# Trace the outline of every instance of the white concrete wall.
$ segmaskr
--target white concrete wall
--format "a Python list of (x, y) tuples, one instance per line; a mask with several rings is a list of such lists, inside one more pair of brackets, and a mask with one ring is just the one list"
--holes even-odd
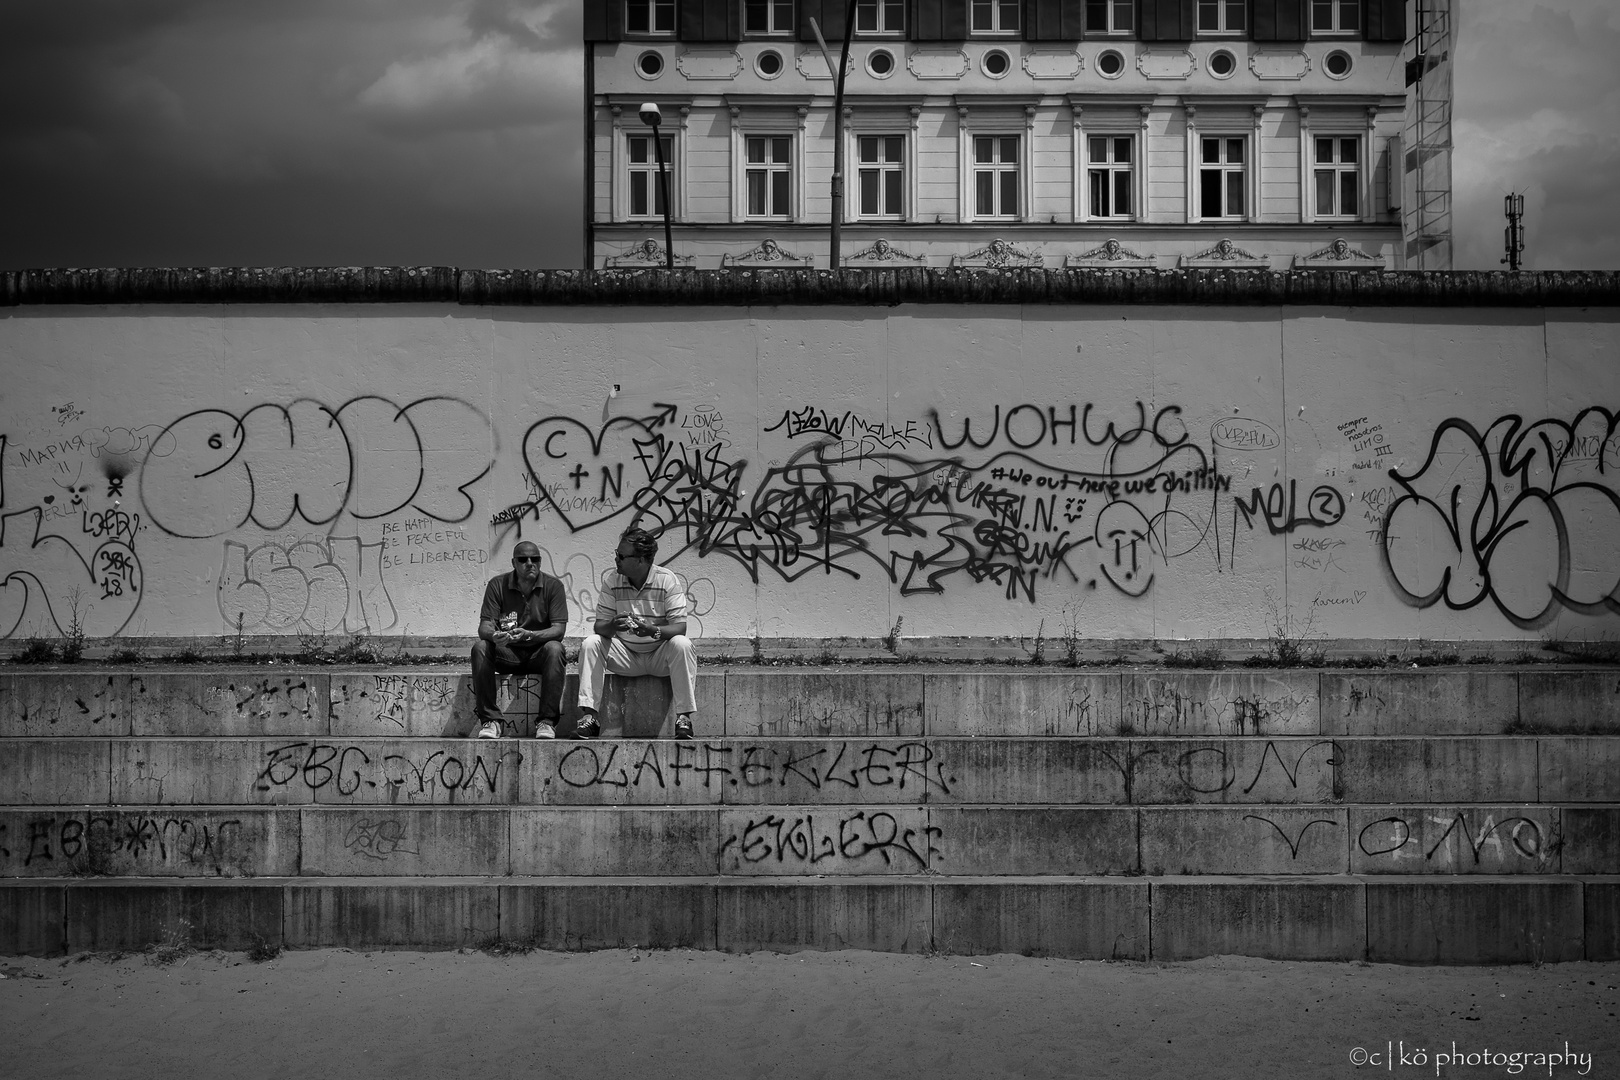
[(1166, 307), (492, 308), (382, 305), (10, 309), (0, 319), (0, 636), (56, 635), (78, 613), (89, 635), (214, 636), (291, 633), (472, 634), (483, 579), (504, 567), (518, 538), (536, 541), (566, 583), (580, 633), (619, 531), (633, 520), (664, 528), (663, 558), (689, 581), (702, 636), (884, 636), (903, 616), (905, 636), (1034, 634), (1166, 639), (1268, 636), (1277, 625), (1325, 638), (1578, 638), (1620, 633), (1612, 606), (1620, 576), (1619, 327), (1608, 314), (1556, 311)]

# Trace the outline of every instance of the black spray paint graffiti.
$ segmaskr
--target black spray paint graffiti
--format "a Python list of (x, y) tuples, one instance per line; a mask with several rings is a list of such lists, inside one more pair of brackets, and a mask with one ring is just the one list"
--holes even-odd
[(941, 858), (941, 852), (931, 842), (943, 834), (937, 826), (904, 827), (892, 812), (867, 810), (850, 812), (837, 817), (824, 815), (819, 826), (814, 813), (785, 817), (773, 813), (751, 820), (721, 843), (718, 854), (722, 857), (734, 847), (740, 864), (756, 866), (770, 862), (787, 864), (813, 872), (824, 872), (841, 863), (859, 863), (863, 860), (881, 861), (886, 869), (927, 870), (931, 859)]
[(345, 834), (343, 842), (344, 848), (353, 854), (378, 861), (386, 860), (396, 853), (418, 855), (420, 850), (406, 846), (407, 840), (404, 823), (397, 819), (389, 818), (380, 820), (360, 819), (350, 825)]
[(1492, 811), (1457, 811), (1449, 815), (1423, 815), (1419, 812), (1385, 817), (1368, 823), (1358, 834), (1357, 845), (1364, 856), (1385, 857), (1395, 861), (1420, 860), (1452, 870), (1472, 868), (1488, 872), (1503, 870), (1517, 862), (1528, 862), (1535, 871), (1545, 869), (1562, 847), (1562, 840), (1551, 827), (1524, 815), (1507, 815), (1498, 820)]
[(644, 743), (638, 757), (631, 743), (624, 760), (619, 760), (620, 743), (599, 748), (589, 744), (573, 747), (559, 758), (556, 777), (569, 788), (656, 789), (697, 785), (703, 788), (792, 788), (802, 793), (827, 790), (872, 795), (876, 788), (922, 800), (930, 790), (948, 795), (952, 778), (947, 778), (932, 749), (920, 740), (892, 744), (839, 742), (828, 744), (775, 744), (729, 746), (704, 743)]
[(370, 755), (363, 746), (298, 742), (266, 750), (266, 763), (254, 781), (253, 790), (259, 793), (297, 787), (359, 802), (391, 802), (464, 801), (512, 794), (500, 782), (501, 771), (510, 758), (515, 769), (524, 758), (518, 750), (492, 751), (473, 750), (464, 755), (435, 750), (420, 760), (402, 754)]
[[(898, 585), (902, 595), (943, 592), (953, 574), (998, 587), (1007, 598), (1033, 600), (1040, 580), (1092, 587), (1103, 581), (1133, 597), (1147, 593), (1157, 567), (1202, 549), (1214, 571), (1231, 565), (1239, 535), (1263, 526), (1271, 536), (1336, 524), (1344, 514), (1343, 498), (1333, 486), (1320, 485), (1302, 499), (1294, 481), (1234, 497), (1232, 477), (1188, 437), (1176, 405), (1151, 414), (1138, 402), (1132, 422), (1093, 419), (1093, 406), (994, 405), (988, 425), (964, 417), (954, 438), (936, 412), (923, 424), (863, 425), (856, 440), (851, 415), (790, 408), (769, 430), (811, 440), (763, 470), (752, 496), (743, 488), (747, 462), (726, 458), (724, 445), (686, 446), (667, 436), (680, 411), (667, 403), (650, 416), (612, 418), (595, 431), (570, 417), (551, 416), (530, 427), (523, 451), (535, 498), (497, 513), (494, 522), (517, 527), (549, 508), (574, 532), (617, 518), (661, 532), (666, 561), (683, 552), (734, 559), (757, 581), (765, 568), (790, 581), (815, 572), (857, 577), (874, 567)], [(937, 446), (958, 456), (916, 456)], [(1261, 449), (1264, 444), (1250, 440), (1236, 454)]]
[(275, 530), (296, 522), (315, 525), (334, 524), (343, 513), (360, 520), (376, 519), (408, 508), (437, 521), (458, 522), (470, 519), (474, 505), (467, 489), (487, 474), (494, 463), (468, 439), (471, 432), (488, 430), (488, 420), (478, 409), (454, 397), (424, 397), (402, 406), (379, 396), (360, 396), (333, 408), (308, 398), (283, 406), (266, 403), (239, 416), (222, 410), (202, 410), (185, 415), (165, 428), (141, 468), (140, 495), (149, 521), (168, 535), (193, 538), (215, 537), (249, 524)]
[(50, 867), (60, 860), (72, 862), (83, 860), (84, 868), (93, 872), (109, 872), (115, 864), (127, 860), (147, 867), (179, 865), (220, 869), (245, 857), (241, 819), (196, 818), (189, 816), (154, 817), (139, 813), (115, 813), (65, 817), (44, 817), (23, 822), (24, 834), (15, 850), (6, 840), (7, 825), (0, 823), (0, 861), (18, 858), (25, 869), (40, 864)]
[(1546, 625), (1561, 607), (1585, 614), (1620, 613), (1620, 444), (1616, 414), (1598, 406), (1581, 411), (1571, 423), (1549, 418), (1527, 425), (1519, 415), (1502, 416), (1482, 433), (1464, 419), (1448, 419), (1436, 430), (1424, 464), (1414, 472), (1389, 471), (1402, 493), (1390, 504), (1382, 527), (1382, 553), (1397, 593), (1413, 607), (1426, 608), (1442, 602), (1452, 610), (1467, 610), (1488, 600), (1521, 629)]

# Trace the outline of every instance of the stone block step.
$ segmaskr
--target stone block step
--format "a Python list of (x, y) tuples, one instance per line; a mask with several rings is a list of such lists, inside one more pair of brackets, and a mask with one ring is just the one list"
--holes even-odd
[(155, 943), (238, 949), (254, 946), (440, 949), (505, 942), (551, 949), (662, 948), (749, 950), (857, 949), (964, 954), (1018, 953), (1087, 959), (1181, 960), (1225, 953), (1283, 959), (1452, 964), (1528, 963), (1620, 960), (1620, 877), (1409, 879), (1324, 875), (1287, 878), (1044, 878), (951, 876), (767, 881), (705, 877), (544, 878), (540, 877), (241, 879), (182, 883), (158, 879), (88, 880), (61, 878), (0, 883), (0, 953), (46, 955), (93, 950), (136, 950)]
[[(1205, 671), (909, 666), (805, 668), (708, 665), (700, 671), (697, 697), (699, 734), (718, 737), (1135, 736), (1620, 734), (1620, 671), (1610, 668), (1478, 668), (1354, 671), (1249, 669)], [(204, 667), (12, 671), (0, 676), (0, 738), (66, 736), (456, 737), (473, 731), (468, 671), (461, 668)], [(519, 734), (531, 734), (536, 702), (532, 687), (520, 680), (506, 688), (508, 716)], [(636, 735), (669, 734), (668, 716), (628, 717), (622, 730)], [(577, 674), (564, 691), (564, 731), (571, 731), (576, 712)]]
[(1086, 807), (1064, 806), (962, 806), (875, 804), (863, 806), (669, 807), (499, 807), (365, 806), (108, 808), (104, 806), (0, 809), (0, 879), (81, 875), (173, 878), (547, 876), (897, 877), (938, 875), (1215, 875), (1542, 876), (1620, 873), (1620, 805), (1375, 805)]
[(207, 738), (17, 738), (0, 740), (0, 805), (253, 805), (338, 804), (702, 805), (915, 803), (1087, 804), (1559, 803), (1620, 802), (1620, 736), (1262, 737), (1216, 738), (935, 737), (879, 739), (519, 740)]

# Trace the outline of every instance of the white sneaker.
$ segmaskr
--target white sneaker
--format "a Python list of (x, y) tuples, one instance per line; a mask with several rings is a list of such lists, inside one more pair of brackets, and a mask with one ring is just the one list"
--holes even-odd
[(542, 721), (537, 721), (535, 729), (534, 738), (539, 739), (548, 740), (556, 738), (554, 725), (548, 722)]
[(503, 737), (503, 726), (500, 721), (490, 720), (483, 723), (475, 736), (479, 739), (499, 739)]

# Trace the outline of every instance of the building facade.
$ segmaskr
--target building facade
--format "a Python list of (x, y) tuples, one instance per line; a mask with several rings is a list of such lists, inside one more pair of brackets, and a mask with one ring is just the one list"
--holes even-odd
[[(855, 26), (841, 117), (834, 118), (834, 74), (815, 36), (818, 28), (836, 60), (845, 30), (846, 0), (586, 0), (586, 251), (592, 269), (665, 265), (659, 150), (666, 161), (676, 265), (700, 268), (828, 265), (835, 138), (844, 146), (842, 266), (1404, 268), (1402, 139), (1408, 75), (1408, 0), (854, 0)], [(660, 107), (659, 145), (640, 113), (646, 101)]]

